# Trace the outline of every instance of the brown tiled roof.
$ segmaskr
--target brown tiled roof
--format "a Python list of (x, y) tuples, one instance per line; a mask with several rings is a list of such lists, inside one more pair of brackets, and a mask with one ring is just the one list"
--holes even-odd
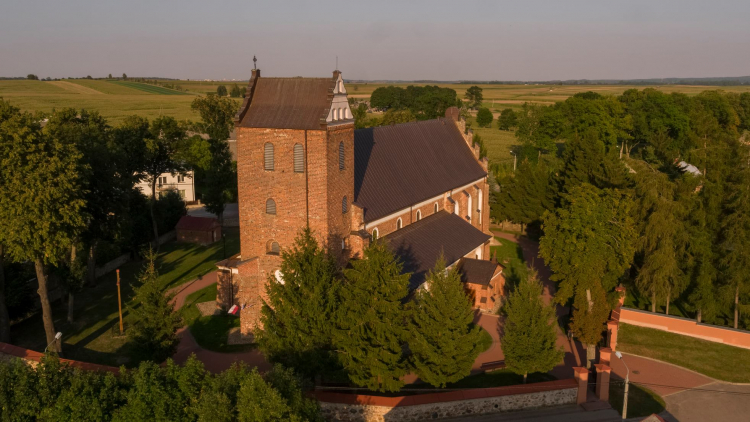
[(335, 85), (335, 80), (331, 78), (270, 78), (258, 77), (250, 104), (239, 125), (241, 127), (298, 129), (321, 130), (321, 119), (325, 120), (331, 105), (332, 98), (328, 94), (333, 92)]
[(364, 221), (369, 222), (483, 177), (487, 174), (474, 156), (454, 122), (448, 118), (355, 130), (355, 202), (364, 209)]
[(460, 264), (459, 270), (462, 282), (481, 285), (488, 285), (494, 275), (496, 270), (500, 266), (496, 263), (491, 261), (467, 258), (464, 258)]
[(219, 225), (217, 219), (209, 217), (198, 217), (186, 215), (182, 217), (176, 225), (175, 229), (179, 230), (200, 231), (209, 231), (218, 226)]
[(404, 265), (403, 271), (412, 273), (410, 288), (414, 289), (423, 283), (427, 274), (434, 266), (441, 253), (444, 257), (447, 265), (454, 263), (473, 250), (487, 241), (491, 236), (482, 232), (457, 215), (441, 211), (383, 237), (388, 243), (392, 251), (400, 257)]

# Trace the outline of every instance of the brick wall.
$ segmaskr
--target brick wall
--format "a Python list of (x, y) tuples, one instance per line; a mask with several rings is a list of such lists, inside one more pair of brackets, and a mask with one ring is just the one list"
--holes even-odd
[(574, 379), (569, 379), (525, 385), (468, 390), (401, 397), (381, 397), (319, 392), (314, 395), (321, 403), (321, 409), (325, 418), (330, 421), (360, 422), (419, 421), (456, 417), (497, 413), (527, 409), (574, 404), (578, 393), (579, 385)]

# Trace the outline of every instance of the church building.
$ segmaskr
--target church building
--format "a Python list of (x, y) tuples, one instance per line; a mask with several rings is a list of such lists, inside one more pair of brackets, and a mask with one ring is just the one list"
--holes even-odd
[(262, 78), (259, 70), (253, 70), (244, 101), (235, 118), (241, 253), (218, 263), (219, 277), (217, 304), (225, 308), (235, 305), (239, 308), (242, 334), (249, 335), (259, 322), (262, 300), (266, 298), (265, 286), (268, 281), (283, 283), (283, 275), (278, 271), (281, 251), (292, 246), (300, 230), (309, 226), (318, 240), (344, 266), (350, 259), (358, 259), (373, 239), (384, 239), (411, 274), (410, 290), (419, 289), (442, 252), (447, 265), (459, 268), (467, 292), (475, 307), (481, 310), (497, 309), (504, 284), (501, 266), (489, 260), (489, 222), (487, 158), (479, 158), (479, 150), (455, 107), (448, 108), (444, 118), (356, 130), (341, 72), (335, 70), (330, 78)]

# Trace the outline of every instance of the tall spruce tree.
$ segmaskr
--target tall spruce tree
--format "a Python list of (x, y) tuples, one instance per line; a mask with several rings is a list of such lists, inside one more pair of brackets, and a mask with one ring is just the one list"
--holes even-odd
[(565, 355), (563, 349), (556, 344), (557, 338), (557, 325), (554, 305), (545, 305), (542, 299), (543, 288), (537, 277), (536, 273), (532, 272), (519, 283), (514, 291), (509, 295), (508, 300), (503, 309), (505, 316), (503, 337), (501, 344), (507, 368), (523, 377), (525, 384), (528, 373), (541, 372), (547, 372), (559, 364)]
[(55, 340), (55, 331), (48, 291), (48, 267), (64, 260), (74, 241), (78, 238), (85, 227), (86, 216), (83, 183), (80, 164), (81, 154), (74, 144), (44, 133), (38, 123), (41, 118), (27, 113), (2, 113), (11, 115), (0, 124), (0, 178), (3, 182), (0, 197), (0, 220), (5, 225), (2, 236), (4, 250), (11, 259), (17, 262), (31, 261), (35, 265), (47, 344), (61, 353), (61, 343)]
[(279, 279), (274, 275), (270, 276), (266, 287), (268, 294), (268, 302), (263, 304), (261, 319), (264, 329), (258, 331), (257, 338), (260, 348), (270, 360), (295, 369), (298, 373), (311, 378), (320, 373), (336, 368), (336, 357), (332, 355), (332, 336), (335, 314), (339, 305), (339, 292), (341, 283), (334, 259), (318, 244), (308, 227), (299, 233), (292, 248), (282, 251)]
[(446, 271), (444, 258), (440, 257), (426, 279), (423, 289), (418, 290), (413, 303), (408, 345), (411, 352), (410, 361), (420, 379), (436, 387), (442, 388), (469, 375), (475, 359), (483, 351), (480, 342), (482, 328), (473, 324), (474, 313), (465, 292), (456, 267)]
[(636, 209), (639, 232), (637, 246), (641, 262), (635, 281), (638, 290), (651, 296), (652, 312), (656, 312), (657, 301), (664, 297), (666, 304), (666, 313), (669, 313), (670, 300), (680, 295), (687, 286), (687, 279), (684, 275), (680, 263), (688, 241), (683, 221), (687, 217), (684, 213), (684, 208), (676, 200), (675, 183), (670, 180), (667, 175), (656, 170), (641, 160), (627, 160), (636, 173), (631, 174), (635, 181), (635, 190), (639, 203)]
[(741, 296), (750, 293), (750, 281), (747, 276), (750, 272), (750, 147), (742, 146), (737, 149), (739, 158), (736, 172), (731, 179), (731, 192), (726, 205), (726, 216), (722, 224), (722, 257), (721, 262), (725, 278), (723, 289), (728, 297), (731, 297), (734, 306), (734, 328), (738, 328), (741, 309), (750, 311), (750, 305), (742, 305), (740, 301)]
[(164, 294), (158, 283), (159, 274), (156, 268), (156, 255), (150, 248), (145, 255), (145, 265), (139, 277), (140, 286), (135, 291), (135, 301), (138, 305), (131, 308), (130, 312), (133, 321), (128, 333), (137, 346), (137, 350), (141, 353), (143, 358), (159, 363), (175, 353), (179, 341), (176, 332), (182, 325), (182, 320), (179, 313), (174, 312), (174, 306), (171, 302), (172, 296)]
[(403, 302), (408, 293), (409, 274), (402, 274), (402, 265), (388, 248), (385, 242), (381, 240), (371, 244), (363, 253), (363, 259), (351, 262), (351, 268), (344, 270), (345, 280), (341, 295), (341, 306), (338, 315), (338, 327), (334, 336), (335, 345), (340, 359), (351, 380), (356, 384), (377, 391), (398, 391), (403, 385), (402, 377), (407, 373), (408, 366), (403, 351), (407, 331), (405, 327), (407, 317)]

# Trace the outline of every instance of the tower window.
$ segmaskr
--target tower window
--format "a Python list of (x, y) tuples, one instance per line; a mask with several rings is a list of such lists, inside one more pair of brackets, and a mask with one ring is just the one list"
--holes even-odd
[(270, 143), (266, 143), (264, 146), (264, 169), (268, 171), (274, 171), (274, 146)]
[(269, 241), (267, 245), (267, 254), (272, 255), (279, 255), (280, 253), (280, 247), (278, 243), (278, 242), (273, 241)]
[(422, 210), (417, 210), (416, 215), (416, 221), (420, 221), (422, 216), (421, 211)]
[(379, 233), (377, 228), (376, 228), (372, 230), (372, 239), (373, 241), (378, 239)]
[(402, 228), (403, 225), (402, 220), (401, 218), (398, 218), (397, 223), (397, 230)]
[(304, 173), (304, 150), (302, 144), (295, 144), (293, 149), (294, 169), (294, 173)]
[(345, 161), (344, 146), (343, 142), (340, 142), (339, 147), (339, 169), (342, 170), (345, 168)]
[(434, 213), (437, 213), (439, 210), (439, 206), (437, 202), (434, 205)]
[(276, 205), (274, 200), (269, 198), (266, 202), (266, 213), (269, 214), (275, 215), (276, 213)]
[(342, 200), (342, 213), (346, 213), (348, 209), (347, 202), (347, 198), (345, 195)]

